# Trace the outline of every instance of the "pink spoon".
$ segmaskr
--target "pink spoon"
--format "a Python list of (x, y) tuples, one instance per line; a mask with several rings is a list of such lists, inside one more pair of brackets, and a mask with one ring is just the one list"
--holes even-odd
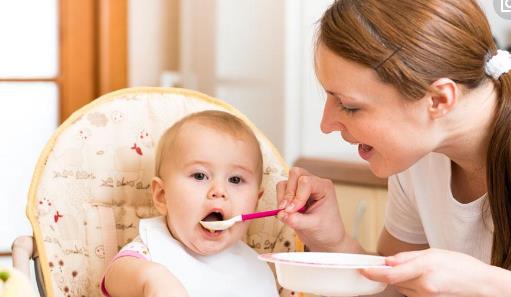
[[(200, 221), (200, 224), (205, 228), (212, 231), (221, 230), (225, 230), (229, 228), (235, 224), (235, 223), (249, 220), (277, 215), (277, 214), (284, 209), (278, 209), (274, 210), (264, 211), (245, 214), (238, 215), (231, 218), (227, 220), (219, 221)], [(306, 205), (299, 209), (298, 212), (304, 213), (308, 207), (307, 203)]]

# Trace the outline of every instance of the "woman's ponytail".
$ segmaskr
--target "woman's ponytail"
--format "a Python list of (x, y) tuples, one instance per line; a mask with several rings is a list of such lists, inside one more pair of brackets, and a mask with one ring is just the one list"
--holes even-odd
[(493, 224), (493, 240), (491, 262), (494, 265), (507, 269), (511, 269), (511, 73), (503, 73), (494, 83), (497, 91), (498, 100), (493, 129), (487, 154), (487, 176), (488, 198)]

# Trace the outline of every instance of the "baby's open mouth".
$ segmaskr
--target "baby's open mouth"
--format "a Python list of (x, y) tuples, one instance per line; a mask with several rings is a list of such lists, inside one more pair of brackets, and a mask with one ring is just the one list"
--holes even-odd
[(219, 221), (223, 220), (223, 214), (220, 212), (214, 211), (210, 213), (207, 216), (202, 219), (202, 221)]
[[(201, 220), (202, 221), (223, 221), (224, 219), (224, 217), (222, 213), (217, 211), (212, 211)], [(210, 230), (206, 228), (205, 228), (201, 225), (202, 228), (206, 231), (212, 233), (220, 233), (223, 231), (221, 230)]]

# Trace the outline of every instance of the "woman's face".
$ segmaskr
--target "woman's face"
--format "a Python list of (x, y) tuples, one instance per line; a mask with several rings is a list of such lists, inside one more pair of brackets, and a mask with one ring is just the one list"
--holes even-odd
[(346, 141), (358, 145), (359, 155), (368, 162), (374, 174), (380, 177), (385, 177), (405, 170), (422, 157), (433, 150), (439, 143), (441, 135), (433, 129), (433, 122), (428, 112), (430, 100), (424, 98), (420, 100), (408, 100), (392, 86), (381, 81), (374, 70), (338, 56), (321, 43), (316, 50), (316, 70), (318, 78), (327, 95), (320, 129), (325, 133), (340, 131), (342, 138)]

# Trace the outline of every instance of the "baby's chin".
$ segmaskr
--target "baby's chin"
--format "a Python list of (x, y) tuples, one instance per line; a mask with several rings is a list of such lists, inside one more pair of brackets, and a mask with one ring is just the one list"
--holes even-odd
[(187, 245), (187, 248), (193, 252), (194, 253), (201, 256), (207, 256), (216, 254), (221, 252), (229, 248), (235, 244), (237, 240), (233, 240), (235, 241), (221, 242), (200, 242), (193, 244)]
[(198, 226), (189, 232), (183, 232), (184, 228), (172, 228), (176, 226), (171, 226), (171, 231), (173, 237), (178, 241), (187, 249), (195, 254), (202, 256), (207, 256), (219, 253), (231, 247), (239, 241), (243, 239), (248, 229), (248, 224), (241, 223), (219, 233), (215, 234), (211, 234), (204, 228), (198, 224)]
[(220, 237), (214, 240), (209, 240), (201, 236), (196, 237), (189, 242), (191, 244), (186, 244), (187, 248), (193, 252), (199, 255), (206, 256), (216, 254), (221, 252), (231, 247), (235, 244), (240, 240), (242, 240), (243, 236), (242, 230), (225, 230)]

